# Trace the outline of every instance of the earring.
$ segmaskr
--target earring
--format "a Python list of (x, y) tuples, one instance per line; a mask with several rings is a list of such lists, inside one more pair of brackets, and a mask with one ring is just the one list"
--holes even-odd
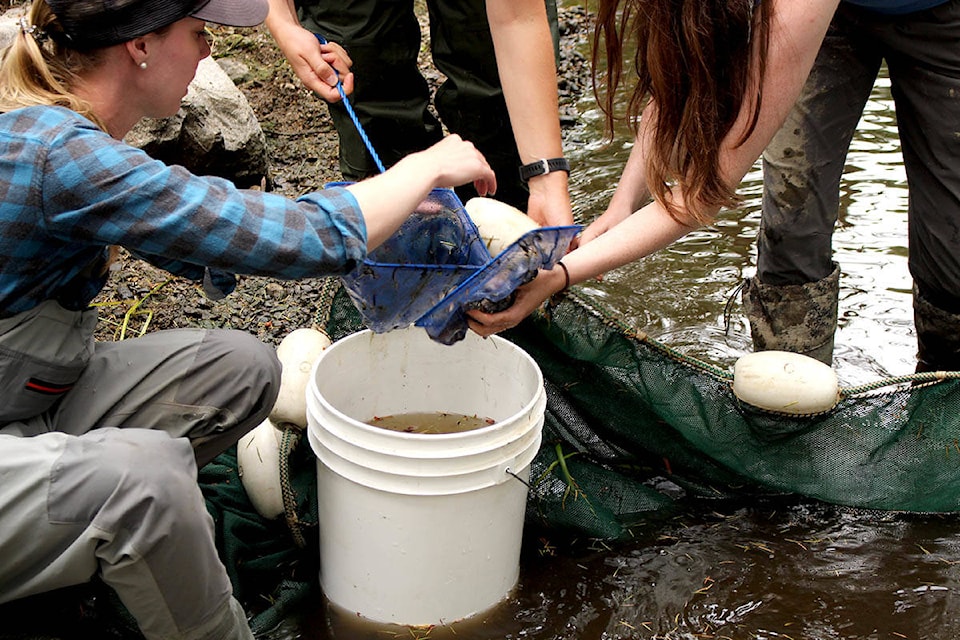
[(144, 61), (140, 63), (139, 64), (140, 69), (147, 69), (148, 66), (146, 62)]

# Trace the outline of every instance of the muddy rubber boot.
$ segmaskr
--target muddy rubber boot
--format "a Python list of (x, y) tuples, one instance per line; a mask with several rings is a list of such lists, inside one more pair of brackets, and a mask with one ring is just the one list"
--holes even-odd
[(832, 364), (834, 337), (838, 318), (839, 266), (835, 266), (834, 271), (827, 277), (815, 282), (795, 285), (764, 285), (755, 277), (747, 280), (742, 295), (745, 312), (750, 323), (752, 340), (756, 351), (775, 350), (794, 352), (809, 356), (828, 364)]
[(913, 291), (914, 319), (918, 345), (918, 359), (916, 372), (943, 371), (960, 371), (960, 315), (951, 313), (935, 306), (920, 296), (915, 285)]

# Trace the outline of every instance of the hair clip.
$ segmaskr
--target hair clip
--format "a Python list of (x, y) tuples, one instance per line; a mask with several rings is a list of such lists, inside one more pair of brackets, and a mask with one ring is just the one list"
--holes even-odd
[(19, 27), (22, 34), (31, 36), (35, 40), (38, 45), (43, 43), (48, 37), (45, 31), (33, 24), (28, 23), (26, 16), (19, 19)]

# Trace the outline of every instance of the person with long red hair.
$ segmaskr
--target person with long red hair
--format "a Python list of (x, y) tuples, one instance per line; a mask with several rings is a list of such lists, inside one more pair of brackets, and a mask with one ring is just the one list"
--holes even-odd
[[(735, 205), (738, 183), (763, 154), (764, 193), (756, 275), (747, 281), (743, 296), (756, 349), (790, 349), (831, 363), (837, 317), (840, 266), (832, 260), (831, 240), (839, 209), (839, 187), (847, 151), (882, 64), (889, 72), (909, 188), (909, 268), (914, 280), (914, 312), (918, 339), (918, 370), (960, 369), (960, 106), (960, 0), (599, 0), (594, 45), (595, 82), (610, 131), (620, 114), (627, 118), (637, 139), (606, 211), (585, 229), (576, 248), (561, 263), (521, 289), (513, 307), (496, 315), (470, 312), (470, 327), (483, 336), (514, 326), (558, 290), (653, 253), (714, 218), (720, 208)], [(630, 81), (625, 105), (618, 104), (618, 88)]]

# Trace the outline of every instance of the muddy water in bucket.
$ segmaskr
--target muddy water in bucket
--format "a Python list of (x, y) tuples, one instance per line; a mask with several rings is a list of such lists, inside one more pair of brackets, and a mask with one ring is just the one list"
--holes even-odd
[[(317, 459), (320, 536), (320, 582), (326, 597), (336, 605), (369, 620), (406, 625), (426, 625), (452, 622), (489, 609), (508, 596), (517, 583), (529, 465), (539, 448), (546, 400), (541, 372), (531, 357), (510, 342), (497, 337), (484, 340), (471, 333), (463, 341), (447, 347), (431, 341), (422, 329), (412, 328), (377, 334), (366, 330), (346, 337), (327, 349), (316, 364), (307, 391), (309, 441)], [(455, 433), (407, 433), (366, 424), (378, 416), (440, 413), (483, 417), (493, 424)]]

